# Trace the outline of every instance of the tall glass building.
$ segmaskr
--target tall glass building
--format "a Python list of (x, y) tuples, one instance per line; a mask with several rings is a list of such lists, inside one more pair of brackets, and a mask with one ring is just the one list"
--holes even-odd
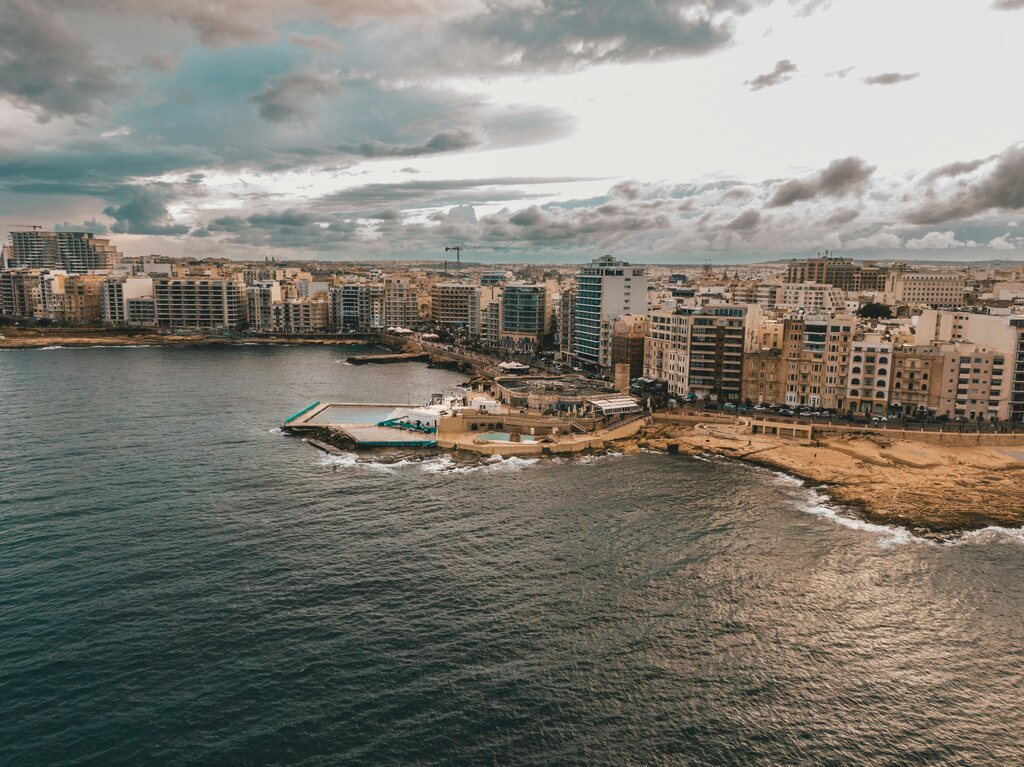
[(582, 267), (577, 277), (573, 334), (572, 356), (584, 364), (599, 365), (601, 359), (602, 321), (611, 321), (626, 314), (646, 314), (648, 310), (647, 295), (647, 278), (643, 267), (634, 267), (607, 254)]

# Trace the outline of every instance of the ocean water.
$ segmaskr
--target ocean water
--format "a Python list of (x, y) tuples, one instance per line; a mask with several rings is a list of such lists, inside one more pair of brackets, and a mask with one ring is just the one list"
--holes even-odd
[(415, 365), (354, 367), (342, 364), (347, 349), (246, 347), (231, 349), (65, 349), (0, 352), (0, 764), (603, 765), (1004, 765), (1024, 763), (1024, 537), (1017, 531), (987, 530), (943, 546), (857, 520), (789, 477), (727, 461), (656, 455), (466, 461), (445, 455), (327, 457), (275, 427), (312, 400), (415, 401), (461, 377)]

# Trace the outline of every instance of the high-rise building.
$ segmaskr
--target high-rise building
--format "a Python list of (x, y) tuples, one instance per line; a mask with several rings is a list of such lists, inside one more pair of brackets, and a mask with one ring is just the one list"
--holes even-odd
[(80, 274), (92, 271), (109, 271), (114, 269), (123, 256), (120, 251), (107, 240), (95, 238), (93, 234), (85, 232), (56, 232), (33, 229), (31, 230), (10, 232), (11, 245), (8, 258), (8, 268), (32, 268), (61, 269), (72, 274)]
[(651, 312), (645, 347), (644, 375), (652, 379), (666, 381), (671, 395), (725, 402), (737, 402), (742, 398), (744, 359), (746, 353), (756, 349), (761, 318), (761, 309), (757, 305), (711, 304), (700, 307), (685, 306), (669, 301), (661, 309)]
[(551, 332), (551, 321), (552, 317), (550, 297), (546, 286), (542, 284), (519, 282), (509, 282), (502, 289), (501, 308), (500, 347), (509, 351), (530, 352), (538, 350), (546, 343)]
[(644, 268), (633, 266), (605, 255), (582, 267), (577, 277), (575, 302), (572, 355), (577, 361), (599, 367), (602, 360), (602, 323), (627, 314), (646, 314), (648, 310), (647, 291), (648, 283)]
[(433, 285), (431, 289), (431, 304), (432, 320), (436, 323), (449, 326), (470, 328), (477, 325), (479, 319), (475, 316), (479, 311), (480, 304), (479, 297), (479, 287), (470, 284), (453, 282), (440, 282)]

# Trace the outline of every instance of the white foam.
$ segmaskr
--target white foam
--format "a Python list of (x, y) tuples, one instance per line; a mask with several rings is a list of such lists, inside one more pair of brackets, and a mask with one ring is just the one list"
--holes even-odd
[(1024, 529), (1018, 528), (1010, 528), (999, 526), (990, 526), (985, 528), (965, 533), (952, 543), (956, 545), (963, 544), (984, 544), (998, 542), (1009, 542), (1024, 545)]
[(828, 505), (826, 496), (814, 491), (810, 491), (810, 503), (800, 508), (805, 512), (823, 518), (847, 528), (879, 535), (878, 545), (884, 548), (911, 543), (933, 543), (927, 539), (916, 536), (906, 529), (899, 527), (871, 523), (840, 512)]
[(401, 461), (390, 464), (381, 462), (369, 461), (361, 461), (355, 453), (346, 453), (338, 455), (323, 453), (320, 460), (323, 465), (340, 468), (366, 470), (387, 473), (393, 473), (395, 469), (407, 462)]
[(600, 462), (605, 460), (609, 460), (624, 457), (625, 453), (613, 452), (591, 455), (585, 455), (578, 458), (575, 462), (582, 465), (588, 465)]
[(25, 347), (25, 348), (39, 351), (50, 350), (75, 350), (98, 349), (124, 349), (147, 348), (152, 348), (156, 346), (155, 344), (86, 344), (82, 345), (52, 345), (40, 347)]
[(775, 471), (769, 470), (771, 474), (775, 476), (782, 484), (799, 487), (803, 487), (805, 485), (805, 481), (799, 478), (781, 471)]

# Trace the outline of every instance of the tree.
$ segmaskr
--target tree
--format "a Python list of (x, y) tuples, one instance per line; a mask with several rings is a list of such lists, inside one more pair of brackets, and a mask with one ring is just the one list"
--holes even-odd
[(888, 305), (875, 302), (870, 302), (865, 304), (859, 309), (858, 314), (861, 318), (870, 319), (890, 319), (892, 316), (892, 310)]

